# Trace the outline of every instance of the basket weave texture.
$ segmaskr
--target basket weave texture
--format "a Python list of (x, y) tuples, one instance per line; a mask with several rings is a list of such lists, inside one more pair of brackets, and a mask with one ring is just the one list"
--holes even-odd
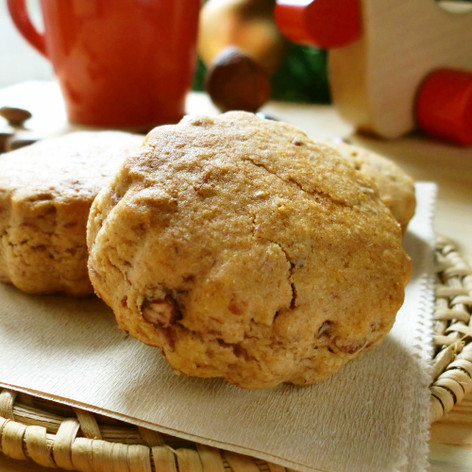
[[(85, 472), (290, 472), (291, 470), (265, 461), (180, 439), (89, 412), (2, 388), (0, 392), (0, 452), (14, 459), (32, 461), (43, 466)], [(436, 273), (437, 279), (433, 334), (434, 355), (433, 362), (433, 380), (431, 386), (431, 422), (436, 421), (453, 408), (472, 388), (472, 271), (451, 242), (439, 238), (436, 245)]]
[(442, 238), (438, 238), (436, 246), (436, 265), (437, 283), (435, 292), (436, 302), (434, 315), (433, 336), (434, 355), (433, 362), (433, 381), (430, 387), (431, 393), (431, 422), (436, 421), (448, 412), (472, 390), (472, 270), (459, 253), (453, 243)]

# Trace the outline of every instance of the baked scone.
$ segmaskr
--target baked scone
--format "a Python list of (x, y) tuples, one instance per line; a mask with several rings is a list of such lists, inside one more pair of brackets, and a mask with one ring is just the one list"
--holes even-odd
[(91, 203), (100, 189), (113, 175), (128, 153), (135, 150), (142, 142), (144, 137), (122, 132), (81, 131), (58, 137), (51, 138), (0, 156), (0, 281), (10, 282), (23, 291), (31, 293), (45, 293), (62, 292), (69, 295), (78, 296), (93, 294), (87, 270), (86, 224)]
[(401, 226), (403, 231), (405, 231), (409, 222), (415, 213), (416, 202), (414, 182), (412, 178), (407, 174), (397, 165), (392, 161), (376, 153), (356, 145), (342, 142), (337, 142), (325, 141), (325, 143), (335, 148), (342, 156), (351, 161), (356, 168), (365, 175), (373, 180), (379, 189), (380, 197), (393, 214)]
[(114, 311), (119, 327), (145, 343), (159, 347), (175, 371), (198, 377), (223, 377), (234, 384), (250, 389), (267, 388), (282, 382), (309, 384), (328, 377), (348, 361), (380, 342), (392, 325), (403, 299), (411, 262), (401, 246), (401, 227), (381, 200), (374, 185), (329, 146), (311, 141), (303, 132), (288, 124), (267, 120), (246, 112), (230, 112), (216, 117), (186, 117), (177, 125), (159, 127), (150, 132), (138, 153), (125, 161), (112, 182), (99, 193), (91, 208), (88, 225), (89, 273), (96, 292)]

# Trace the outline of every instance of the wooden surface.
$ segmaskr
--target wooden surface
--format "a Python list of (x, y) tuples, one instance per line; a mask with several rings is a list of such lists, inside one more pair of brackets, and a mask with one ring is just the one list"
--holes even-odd
[[(354, 142), (381, 153), (395, 161), (417, 180), (435, 181), (439, 187), (435, 223), (438, 232), (456, 242), (462, 255), (472, 262), (472, 148), (462, 148), (426, 138), (420, 135), (410, 135), (399, 140), (389, 141), (353, 134), (351, 126), (343, 122), (335, 110), (328, 106), (299, 105), (278, 103), (271, 103), (262, 110), (267, 114), (298, 126), (314, 137), (348, 137)], [(472, 393), (458, 405), (443, 419), (433, 425), (431, 429), (430, 458), (432, 472), (470, 472), (472, 468)], [(35, 116), (28, 124), (41, 136), (53, 135), (71, 128), (66, 122), (61, 100), (56, 86), (53, 82), (21, 84), (12, 88), (0, 90), (0, 106), (9, 104), (28, 107)], [(0, 472), (44, 472), (52, 470), (43, 468), (32, 463), (11, 460), (0, 454)], [(189, 113), (217, 113), (206, 96), (201, 94), (190, 94), (187, 106)]]
[(359, 0), (362, 31), (361, 38), (348, 46), (332, 49), (329, 56), (330, 82), (333, 98), (342, 115), (358, 128), (374, 131), (384, 137), (398, 137), (414, 128), (414, 101), (421, 84), (428, 74), (438, 68), (447, 67), (472, 71), (472, 12), (454, 13), (441, 8), (432, 0), (399, 1), (395, 0)]

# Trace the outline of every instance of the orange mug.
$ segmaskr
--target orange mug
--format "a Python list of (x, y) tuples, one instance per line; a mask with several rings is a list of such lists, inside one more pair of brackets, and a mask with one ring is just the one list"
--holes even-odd
[(51, 61), (63, 95), (68, 117), (71, 122), (102, 127), (148, 129), (158, 124), (178, 122), (184, 113), (186, 95), (190, 88), (196, 64), (196, 43), (201, 0), (40, 0), (45, 33), (38, 32), (29, 18), (24, 0), (8, 0), (8, 9), (15, 25), (27, 41), (38, 51)]

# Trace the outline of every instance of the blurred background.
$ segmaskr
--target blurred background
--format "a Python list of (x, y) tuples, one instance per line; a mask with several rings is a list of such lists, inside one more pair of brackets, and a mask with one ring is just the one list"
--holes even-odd
[[(270, 77), (272, 99), (284, 101), (314, 103), (330, 103), (330, 97), (327, 72), (327, 51), (313, 47), (297, 45), (287, 41), (286, 51), (283, 61), (276, 71)], [(0, 87), (26, 80), (40, 80), (53, 78), (53, 72), (49, 63), (27, 44), (14, 27), (8, 15), (6, 2), (0, 0)], [(204, 83), (207, 67), (199, 57), (193, 84), (193, 90), (204, 90)], [(38, 28), (42, 29), (38, 0), (27, 0), (31, 15)], [(457, 3), (465, 3), (472, 4), (472, 0), (450, 0), (439, 2), (444, 4)]]
[[(53, 72), (51, 66), (48, 61), (41, 56), (23, 39), (14, 26), (9, 16), (7, 9), (6, 1), (2, 0), (0, 3), (0, 88), (18, 82), (28, 80), (45, 80), (53, 78)], [(41, 29), (39, 0), (27, 0), (28, 6), (31, 12), (31, 16), (40, 29)]]
[[(326, 52), (315, 48), (288, 44), (286, 59), (277, 72), (271, 76), (272, 98), (280, 100), (325, 103), (329, 102), (329, 91), (326, 73)], [(6, 2), (0, 0), (0, 87), (26, 80), (45, 80), (53, 78), (53, 73), (50, 63), (29, 46), (16, 30), (8, 14)], [(199, 59), (193, 85), (194, 90), (203, 90), (206, 67), (203, 62)], [(39, 0), (27, 0), (28, 7), (32, 18), (38, 28), (42, 29)]]

